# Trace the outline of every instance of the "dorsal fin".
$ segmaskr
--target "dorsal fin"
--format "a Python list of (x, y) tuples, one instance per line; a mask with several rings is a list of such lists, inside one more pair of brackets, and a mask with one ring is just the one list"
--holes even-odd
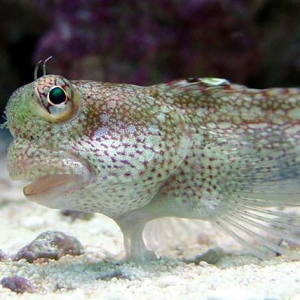
[(196, 93), (203, 92), (208, 90), (217, 89), (224, 89), (224, 87), (229, 87), (231, 84), (228, 80), (220, 78), (211, 78), (207, 77), (203, 78), (191, 78), (176, 80), (168, 82), (154, 86), (152, 87), (157, 87), (162, 90), (166, 93), (170, 91), (171, 92), (176, 94), (177, 93), (181, 94), (179, 93), (196, 92)]

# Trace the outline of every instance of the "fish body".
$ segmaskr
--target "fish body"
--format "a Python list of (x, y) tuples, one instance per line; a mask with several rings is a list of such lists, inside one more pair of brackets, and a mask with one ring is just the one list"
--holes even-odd
[[(262, 90), (249, 89), (245, 86), (233, 84), (224, 79), (212, 78), (193, 78), (145, 87), (130, 85), (80, 80), (70, 81), (60, 75), (44, 75), (33, 82), (16, 90), (10, 98), (6, 108), (7, 126), (15, 139), (8, 149), (8, 171), (13, 180), (27, 179), (33, 182), (24, 188), (24, 194), (28, 199), (48, 207), (60, 209), (71, 209), (101, 213), (115, 220), (123, 232), (126, 253), (129, 258), (142, 261), (151, 256), (144, 245), (143, 228), (148, 221), (163, 217), (173, 217), (208, 220), (214, 222), (243, 244), (248, 245), (256, 255), (261, 256), (267, 251), (285, 252), (272, 238), (265, 238), (261, 231), (278, 239), (285, 239), (298, 242), (299, 226), (290, 223), (291, 217), (283, 211), (284, 207), (298, 207), (300, 201), (300, 90), (296, 88), (274, 88)], [(255, 247), (247, 240), (254, 240)]]

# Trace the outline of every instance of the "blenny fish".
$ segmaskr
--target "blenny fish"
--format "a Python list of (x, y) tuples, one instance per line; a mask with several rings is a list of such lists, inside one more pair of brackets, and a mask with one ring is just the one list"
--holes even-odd
[(5, 112), (7, 119), (6, 125), (14, 138), (8, 150), (8, 171), (13, 180), (31, 180), (30, 184), (24, 188), (24, 195), (30, 200), (48, 207), (101, 213), (113, 219), (122, 230), (127, 257), (139, 261), (144, 261), (153, 255), (144, 244), (143, 231), (146, 223), (151, 220), (164, 217), (199, 219), (214, 222), (261, 258), (267, 253), (284, 253), (288, 250), (281, 241), (299, 242), (300, 228), (292, 219), (286, 208), (300, 206), (300, 88), (286, 88), (252, 89), (218, 78), (192, 78), (144, 87), (128, 84), (121, 84), (83, 80), (69, 80), (59, 75), (47, 75), (44, 70), (43, 76), (16, 90), (9, 99)]

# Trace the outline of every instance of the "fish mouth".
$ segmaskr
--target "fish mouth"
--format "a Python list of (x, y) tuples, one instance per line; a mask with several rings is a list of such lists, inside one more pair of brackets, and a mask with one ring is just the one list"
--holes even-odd
[(29, 200), (41, 205), (51, 208), (58, 209), (76, 209), (76, 203), (71, 200), (75, 197), (74, 195), (81, 192), (88, 184), (90, 181), (85, 178), (81, 175), (69, 174), (53, 174), (49, 175), (44, 175), (36, 178), (30, 183), (23, 188), (23, 192), (25, 197)]
[(23, 192), (26, 197), (30, 199), (31, 198), (41, 197), (45, 195), (51, 194), (53, 197), (53, 194), (63, 194), (74, 191), (79, 189), (81, 185), (80, 183), (82, 180), (81, 176), (70, 174), (59, 174), (55, 175), (47, 175), (37, 178), (32, 182), (23, 188)]
[[(32, 201), (51, 208), (68, 208), (73, 202), (69, 200), (76, 193), (87, 187), (95, 178), (95, 170), (88, 160), (84, 158), (75, 152), (63, 149), (56, 149), (54, 150), (50, 147), (35, 147), (33, 151), (24, 152), (23, 148), (27, 145), (25, 140), (19, 142), (15, 142), (10, 145), (8, 153), (8, 164), (7, 166), (11, 180), (28, 180), (30, 183), (23, 188), (23, 192), (26, 198)], [(27, 147), (30, 149), (30, 145)]]

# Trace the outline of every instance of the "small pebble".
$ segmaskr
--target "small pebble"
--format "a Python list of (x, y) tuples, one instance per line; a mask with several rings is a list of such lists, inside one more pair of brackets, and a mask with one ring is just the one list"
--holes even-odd
[(0, 252), (0, 261), (5, 260), (3, 259), (7, 258), (7, 256), (1, 249)]
[(213, 264), (213, 265), (217, 264), (222, 257), (223, 252), (221, 248), (217, 247), (210, 249), (201, 255), (197, 256), (195, 259), (195, 263), (198, 264), (202, 261), (204, 261), (208, 263), (209, 264)]
[(194, 259), (190, 260), (185, 260), (186, 263), (191, 263), (200, 264), (201, 262), (205, 262), (209, 264), (213, 264), (214, 265), (218, 263), (222, 257), (222, 249), (218, 247), (211, 249), (200, 255), (197, 255)]
[(199, 233), (197, 236), (197, 241), (199, 245), (209, 245), (210, 241), (210, 237), (205, 233)]
[(121, 270), (114, 270), (109, 272), (101, 274), (97, 277), (97, 280), (100, 280), (109, 281), (114, 278), (122, 279), (126, 279), (131, 280), (131, 279), (130, 275), (125, 272), (124, 272)]
[(19, 276), (12, 276), (10, 277), (6, 277), (2, 278), (1, 282), (0, 282), (3, 287), (6, 288), (7, 288), (16, 293), (23, 293), (25, 292), (32, 293), (34, 292), (34, 288), (30, 281), (23, 277)]
[(252, 289), (247, 289), (236, 287), (230, 287), (232, 288), (224, 289), (219, 289), (216, 291), (208, 291), (207, 295), (206, 295), (205, 299), (210, 300), (229, 300), (227, 299), (234, 300), (238, 300), (242, 299), (249, 300), (268, 300), (266, 299), (272, 300), (279, 299), (281, 298), (272, 298), (274, 297), (267, 298), (263, 293), (263, 291), (259, 292), (255, 291), (250, 290)]
[(41, 234), (34, 240), (29, 244), (24, 247), (18, 252), (14, 258), (14, 260), (19, 260), (24, 259), (31, 263), (35, 260), (40, 258), (53, 259), (57, 260), (63, 256), (68, 255), (76, 256), (83, 254), (83, 247), (79, 241), (75, 238), (58, 231), (48, 231)]
[(71, 221), (72, 222), (73, 222), (77, 219), (85, 220), (87, 221), (91, 219), (95, 215), (92, 213), (79, 211), (75, 210), (68, 209), (64, 209), (60, 211), (61, 215), (65, 217), (69, 217)]
[(185, 282), (185, 280), (176, 276), (168, 275), (166, 275), (161, 277), (156, 281), (156, 285), (160, 287), (172, 286), (179, 285), (183, 285)]

